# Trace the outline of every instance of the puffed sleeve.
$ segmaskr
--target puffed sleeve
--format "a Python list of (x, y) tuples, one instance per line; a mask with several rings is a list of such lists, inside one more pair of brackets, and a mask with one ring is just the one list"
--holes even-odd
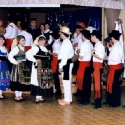
[(16, 56), (19, 52), (19, 50), (17, 46), (13, 48), (8, 55), (8, 58), (11, 63), (17, 65), (19, 63), (15, 60), (14, 56)]
[(34, 55), (36, 55), (39, 50), (40, 49), (36, 46), (33, 47), (29, 50), (26, 52), (26, 57), (29, 61), (36, 62), (36, 58), (35, 60)]
[(10, 37), (12, 33), (13, 27), (9, 26), (6, 28), (6, 33), (4, 35), (5, 39), (9, 38)]

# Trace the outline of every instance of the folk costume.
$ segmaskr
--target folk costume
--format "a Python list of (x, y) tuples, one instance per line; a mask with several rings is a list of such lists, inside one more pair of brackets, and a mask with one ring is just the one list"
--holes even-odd
[(73, 64), (71, 60), (71, 58), (72, 58), (74, 54), (74, 50), (70, 40), (68, 39), (68, 35), (69, 35), (72, 33), (68, 30), (70, 29), (66, 27), (63, 27), (60, 31), (60, 37), (61, 35), (65, 36), (64, 35), (63, 33), (67, 34), (67, 37), (66, 35), (64, 40), (63, 38), (63, 41), (60, 51), (58, 55), (59, 65), (59, 69), (63, 69), (63, 72), (61, 73), (62, 75), (64, 91), (64, 99), (62, 100), (58, 100), (60, 105), (70, 104), (72, 101), (72, 95), (71, 86), (72, 72)]
[[(98, 42), (95, 43), (94, 50), (96, 52), (92, 53), (93, 57), (93, 66), (94, 70), (93, 75), (94, 81), (95, 97), (95, 108), (99, 108), (101, 107), (102, 97), (102, 93), (101, 80), (101, 76), (103, 68), (103, 61), (105, 54), (105, 50), (103, 45), (99, 40), (100, 40), (102, 35), (101, 34), (99, 31), (95, 30), (94, 30), (91, 35), (92, 37), (95, 36), (96, 38), (97, 39), (98, 39)], [(97, 56), (100, 58), (102, 59), (98, 59)]]
[[(12, 69), (11, 76), (11, 80), (10, 89), (13, 91), (15, 91), (15, 95), (18, 99), (18, 97), (22, 97), (22, 91), (30, 91), (30, 72), (31, 72), (27, 64), (25, 54), (25, 50), (23, 46), (18, 45), (18, 43), (21, 39), (25, 39), (25, 37), (20, 35), (19, 35), (15, 38), (17, 39), (14, 39), (11, 47), (12, 49), (9, 54), (8, 57), (9, 61), (13, 64)], [(18, 61), (23, 61), (20, 63), (18, 63)], [(15, 101), (22, 101), (20, 100), (16, 100), (15, 98)]]
[[(28, 51), (27, 50), (26, 56), (28, 60), (33, 62), (32, 66), (31, 79), (31, 94), (32, 96), (36, 96), (36, 98), (38, 98), (44, 96), (51, 96), (53, 93), (53, 78), (52, 71), (50, 67), (50, 55), (46, 47), (42, 46), (41, 47), (38, 43), (38, 40), (42, 38), (45, 39), (46, 39), (45, 36), (42, 35), (40, 36), (35, 40), (32, 48)], [(38, 63), (36, 61), (38, 59), (42, 61)]]
[(9, 53), (11, 49), (11, 45), (13, 40), (17, 35), (18, 34), (18, 30), (17, 26), (13, 23), (12, 22), (10, 23), (9, 24), (6, 28), (6, 34), (5, 32), (4, 36), (6, 40), (5, 44), (8, 52)]
[[(6, 46), (0, 46), (0, 95), (2, 96), (2, 91), (7, 91), (5, 90), (10, 88), (10, 75), (7, 63), (6, 60), (7, 62), (7, 57), (8, 53), (5, 47)], [(5, 39), (3, 35), (0, 35), (0, 39), (6, 40)], [(4, 99), (6, 98), (2, 97), (0, 97), (0, 99)]]
[(120, 31), (113, 30), (109, 35), (110, 37), (115, 39), (116, 42), (114, 44), (111, 49), (108, 59), (109, 70), (107, 82), (107, 89), (106, 87), (107, 93), (107, 103), (111, 106), (115, 107), (120, 106), (121, 102), (121, 96), (120, 81), (120, 76), (122, 72), (122, 64), (121, 66), (123, 55), (123, 50), (121, 45), (118, 40), (119, 40), (121, 33), (118, 32)]
[(53, 42), (52, 37), (51, 33), (52, 35), (52, 31), (50, 29), (46, 29), (44, 32), (44, 36), (46, 37), (47, 41), (47, 46), (46, 46), (48, 50), (52, 50), (52, 44), (51, 43)]
[(91, 36), (89, 31), (86, 30), (82, 31), (82, 32), (84, 39), (83, 44), (81, 46), (79, 56), (79, 66), (76, 77), (76, 85), (78, 90), (79, 88), (80, 92), (80, 94), (79, 92), (81, 98), (82, 99), (78, 101), (78, 104), (84, 104), (82, 105), (89, 103), (90, 103), (91, 89), (91, 72), (90, 67), (91, 53), (92, 49), (93, 51), (93, 46), (90, 41), (91, 40), (89, 40)]

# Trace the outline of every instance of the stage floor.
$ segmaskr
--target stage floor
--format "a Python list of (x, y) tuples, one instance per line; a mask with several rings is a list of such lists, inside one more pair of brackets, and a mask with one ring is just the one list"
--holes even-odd
[[(69, 107), (68, 105), (64, 106), (60, 106), (57, 101), (59, 97), (51, 96), (53, 97), (44, 98), (48, 101), (45, 103), (35, 104), (34, 101), (34, 97), (30, 97), (28, 93), (23, 95), (25, 99), (26, 97), (26, 101), (20, 103), (14, 101), (14, 94), (12, 93), (4, 93), (4, 95), (9, 99), (5, 100), (0, 100), (0, 125), (125, 125), (125, 109), (122, 108), (122, 106), (115, 108), (111, 108), (106, 105), (103, 105), (102, 108), (98, 109), (94, 109), (92, 105), (82, 106), (78, 106), (76, 102), (76, 97), (73, 96), (73, 101), (71, 105)], [(122, 104), (125, 104), (125, 88), (123, 85), (122, 90)], [(105, 89), (103, 89), (103, 101), (105, 101)], [(93, 102), (93, 92), (92, 90), (91, 102)]]

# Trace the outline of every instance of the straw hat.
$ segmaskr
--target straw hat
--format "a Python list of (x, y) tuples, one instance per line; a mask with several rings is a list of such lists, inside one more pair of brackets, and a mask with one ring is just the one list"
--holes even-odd
[(38, 41), (40, 37), (41, 39), (41, 37), (44, 38), (46, 41), (46, 37), (43, 35), (39, 35), (41, 36), (37, 37), (32, 45), (32, 47), (35, 46), (39, 45)]
[(63, 28), (59, 31), (61, 32), (69, 35), (73, 34), (69, 31), (71, 30), (67, 27), (61, 27)]

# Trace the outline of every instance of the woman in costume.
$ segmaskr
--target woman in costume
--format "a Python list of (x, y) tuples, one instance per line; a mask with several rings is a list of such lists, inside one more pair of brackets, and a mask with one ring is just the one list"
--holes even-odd
[(36, 98), (35, 103), (44, 102), (45, 102), (45, 99), (44, 101), (43, 96), (48, 96), (52, 95), (53, 91), (53, 87), (52, 89), (53, 83), (53, 79), (52, 72), (50, 68), (50, 55), (48, 51), (45, 46), (46, 42), (46, 37), (42, 35), (40, 35), (34, 42), (32, 49), (28, 50), (26, 54), (27, 59), (33, 62), (32, 68), (31, 79), (31, 94), (32, 96), (36, 96)]
[(20, 102), (24, 100), (22, 96), (22, 91), (30, 91), (30, 78), (31, 74), (30, 73), (30, 69), (29, 69), (26, 61), (25, 52), (24, 46), (25, 44), (25, 37), (21, 35), (18, 35), (13, 41), (12, 45), (11, 46), (11, 51), (8, 56), (9, 61), (10, 61), (13, 65), (11, 73), (11, 80), (10, 89), (13, 91), (15, 91), (15, 101)]
[(6, 98), (2, 95), (2, 91), (4, 91), (10, 87), (10, 76), (7, 64), (6, 62), (7, 58), (6, 58), (8, 54), (6, 49), (4, 45), (5, 41), (5, 39), (3, 35), (0, 35), (0, 99), (4, 99)]
[(52, 30), (51, 32), (49, 23), (45, 23), (45, 25), (44, 36), (45, 36), (47, 41), (45, 46), (46, 46), (48, 50), (51, 50), (52, 48), (52, 43), (53, 41), (51, 33), (52, 35)]

